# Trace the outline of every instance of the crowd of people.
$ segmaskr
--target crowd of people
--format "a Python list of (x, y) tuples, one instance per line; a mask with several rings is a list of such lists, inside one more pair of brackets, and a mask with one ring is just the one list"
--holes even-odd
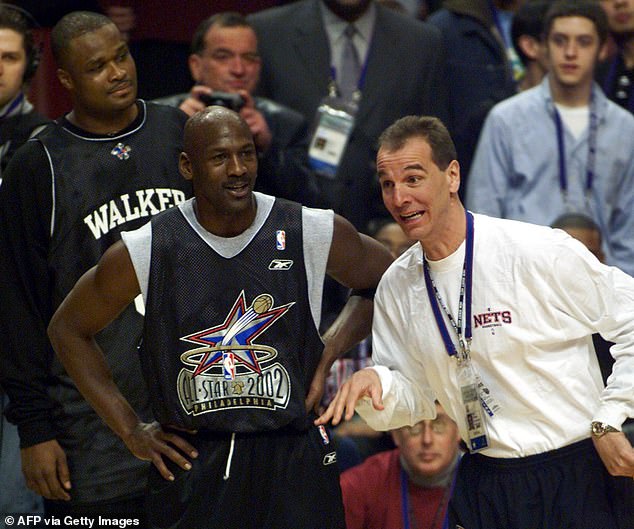
[[(50, 516), (131, 518), (142, 528), (269, 528), (628, 529), (634, 528), (634, 380), (634, 0), (298, 0), (263, 3), (244, 12), (201, 8), (192, 29), (189, 53), (176, 67), (190, 71), (191, 85), (147, 100), (140, 97), (142, 72), (157, 65), (134, 59), (143, 10), (133, 2), (71, 2), (40, 29), (38, 6), (0, 3), (0, 396), (1, 400), (0, 513), (38, 513)], [(56, 79), (72, 106), (61, 115), (46, 115), (28, 96), (48, 88), (35, 77), (45, 49), (51, 49)], [(168, 78), (171, 64), (159, 67)]]

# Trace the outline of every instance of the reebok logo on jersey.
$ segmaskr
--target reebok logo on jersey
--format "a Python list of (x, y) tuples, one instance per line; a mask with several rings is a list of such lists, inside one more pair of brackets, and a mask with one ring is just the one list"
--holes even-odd
[(273, 259), (269, 265), (269, 270), (289, 270), (292, 266), (294, 262), (293, 260)]
[(326, 466), (330, 465), (337, 462), (337, 457), (336, 450), (325, 455), (323, 459), (323, 465)]

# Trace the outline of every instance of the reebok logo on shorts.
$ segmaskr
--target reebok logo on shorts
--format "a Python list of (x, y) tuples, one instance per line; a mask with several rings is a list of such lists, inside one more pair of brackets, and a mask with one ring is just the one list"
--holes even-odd
[(330, 465), (337, 462), (337, 457), (336, 450), (325, 455), (323, 459), (323, 465), (326, 466)]

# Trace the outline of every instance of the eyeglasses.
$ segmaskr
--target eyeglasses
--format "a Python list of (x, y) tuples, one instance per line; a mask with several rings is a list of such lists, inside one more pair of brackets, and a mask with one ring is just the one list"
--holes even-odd
[(433, 420), (425, 420), (420, 422), (413, 426), (407, 426), (402, 429), (411, 437), (417, 436), (422, 434), (428, 424), (431, 428), (432, 432), (438, 434), (442, 434), (446, 432), (450, 424), (450, 419), (446, 417), (438, 417)]

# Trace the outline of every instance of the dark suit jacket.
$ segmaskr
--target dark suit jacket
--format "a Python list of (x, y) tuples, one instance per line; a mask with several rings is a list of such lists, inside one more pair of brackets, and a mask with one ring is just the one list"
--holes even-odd
[[(335, 180), (320, 178), (319, 185), (327, 205), (353, 222), (358, 229), (366, 232), (369, 219), (387, 215), (380, 198), (375, 168), (376, 142), (381, 132), (398, 118), (412, 114), (446, 116), (445, 94), (442, 88), (443, 50), (440, 33), (433, 27), (377, 4), (376, 24), (368, 56), (365, 84), (355, 126)], [(253, 14), (248, 18), (257, 31), (262, 64), (259, 93), (297, 110), (303, 114), (309, 122), (313, 122), (317, 107), (327, 92), (330, 75), (330, 55), (328, 39), (323, 24), (318, 0), (301, 0), (294, 3)]]
[[(270, 148), (264, 153), (260, 153), (258, 159), (258, 177), (256, 181), (255, 190), (275, 196), (296, 201), (309, 206), (321, 206), (314, 175), (308, 164), (307, 149), (308, 144), (307, 131), (307, 122), (300, 113), (263, 97), (254, 97), (255, 107), (263, 115), (272, 134), (272, 142)], [(155, 99), (156, 103), (177, 107), (188, 97), (190, 93), (182, 93)]]

